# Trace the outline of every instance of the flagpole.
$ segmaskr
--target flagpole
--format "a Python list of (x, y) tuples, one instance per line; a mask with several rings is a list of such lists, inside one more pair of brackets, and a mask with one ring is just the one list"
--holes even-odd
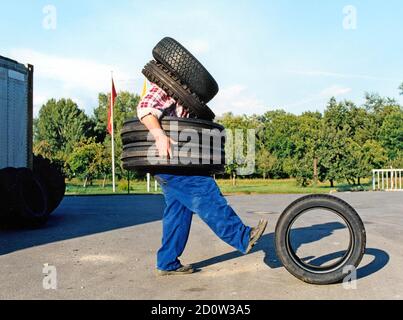
[(111, 119), (112, 131), (111, 135), (112, 143), (112, 167), (113, 185), (113, 193), (116, 193), (116, 189), (115, 172), (115, 148), (114, 129), (114, 103), (113, 84), (113, 70), (111, 73), (112, 78), (111, 93)]

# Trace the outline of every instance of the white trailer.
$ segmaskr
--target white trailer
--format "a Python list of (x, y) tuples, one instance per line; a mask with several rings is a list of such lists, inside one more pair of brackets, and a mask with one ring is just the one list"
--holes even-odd
[(23, 167), (32, 169), (33, 163), (33, 94), (33, 73), (34, 69), (32, 65), (24, 65), (8, 58), (0, 56), (0, 169), (8, 167), (22, 168)]

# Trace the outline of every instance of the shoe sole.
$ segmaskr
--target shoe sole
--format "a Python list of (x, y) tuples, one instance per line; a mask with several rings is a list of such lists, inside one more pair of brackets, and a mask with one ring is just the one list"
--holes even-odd
[(268, 225), (268, 221), (265, 221), (265, 223), (263, 227), (259, 233), (255, 236), (255, 240), (254, 238), (251, 243), (250, 243), (248, 248), (246, 254), (250, 253), (250, 252), (263, 235), (266, 230)]
[(172, 272), (164, 271), (157, 271), (156, 273), (158, 277), (175, 276), (189, 275), (195, 273), (195, 271), (194, 270), (190, 270), (188, 271), (182, 272), (170, 271)]

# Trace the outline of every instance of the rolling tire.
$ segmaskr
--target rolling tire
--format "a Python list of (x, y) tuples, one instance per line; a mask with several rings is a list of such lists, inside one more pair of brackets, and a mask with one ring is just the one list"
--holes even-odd
[[(155, 174), (162, 173), (184, 175), (210, 175), (224, 172), (225, 164), (225, 134), (224, 127), (214, 123), (206, 121), (194, 119), (170, 118), (165, 118), (161, 120), (161, 125), (165, 132), (177, 142), (173, 147), (173, 159), (164, 159), (159, 157), (155, 142), (145, 126), (137, 119), (132, 120), (125, 122), (122, 131), (123, 149), (122, 160), (124, 169), (129, 170), (133, 170), (142, 173), (151, 173)], [(207, 139), (203, 139), (202, 134), (207, 134)]]
[(39, 176), (48, 191), (48, 213), (51, 214), (60, 204), (64, 197), (66, 189), (65, 179), (60, 168), (54, 164), (51, 163), (50, 160), (44, 158), (40, 156), (34, 156), (34, 171), (35, 175)]
[(206, 103), (210, 102), (217, 94), (219, 90), (219, 86), (215, 80), (207, 70), (189, 51), (178, 42), (172, 38), (166, 37), (157, 44), (153, 51), (153, 55), (156, 60), (163, 65), (172, 73), (178, 76), (182, 83), (186, 84), (192, 92), (198, 95), (202, 101)]
[[(326, 195), (312, 195), (301, 198), (290, 205), (281, 216), (276, 228), (276, 237), (275, 241), (277, 254), (285, 268), (293, 275), (299, 279), (307, 283), (319, 285), (325, 285), (337, 283), (343, 280), (347, 275), (345, 272), (345, 267), (350, 266), (357, 268), (362, 260), (366, 247), (366, 233), (364, 225), (361, 219), (355, 210), (346, 202), (338, 198)], [(342, 258), (334, 264), (324, 267), (313, 266), (302, 261), (293, 250), (290, 241), (290, 235), (291, 229), (296, 220), (303, 214), (310, 210), (319, 208), (331, 211), (343, 219), (349, 230), (350, 238), (350, 246)]]
[(156, 84), (166, 92), (171, 97), (176, 100), (179, 104), (188, 109), (190, 117), (211, 121), (215, 118), (215, 114), (211, 110), (195, 93), (192, 93), (188, 86), (183, 84), (178, 77), (173, 74), (164, 66), (156, 61), (152, 61), (143, 68), (143, 73), (149, 81)]

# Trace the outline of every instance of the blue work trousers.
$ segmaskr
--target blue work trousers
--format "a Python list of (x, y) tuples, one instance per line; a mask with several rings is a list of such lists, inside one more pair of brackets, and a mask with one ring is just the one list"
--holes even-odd
[(213, 231), (222, 240), (239, 251), (245, 253), (249, 244), (251, 228), (244, 225), (242, 221), (228, 203), (221, 193), (214, 179), (210, 177), (198, 176), (179, 176), (160, 174), (155, 177), (159, 182), (162, 188), (167, 206), (164, 213), (163, 220), (163, 231), (162, 246), (158, 253), (157, 269), (165, 271), (174, 271), (181, 267), (181, 263), (179, 260), (185, 249), (189, 236), (192, 221), (193, 213), (196, 213)]

